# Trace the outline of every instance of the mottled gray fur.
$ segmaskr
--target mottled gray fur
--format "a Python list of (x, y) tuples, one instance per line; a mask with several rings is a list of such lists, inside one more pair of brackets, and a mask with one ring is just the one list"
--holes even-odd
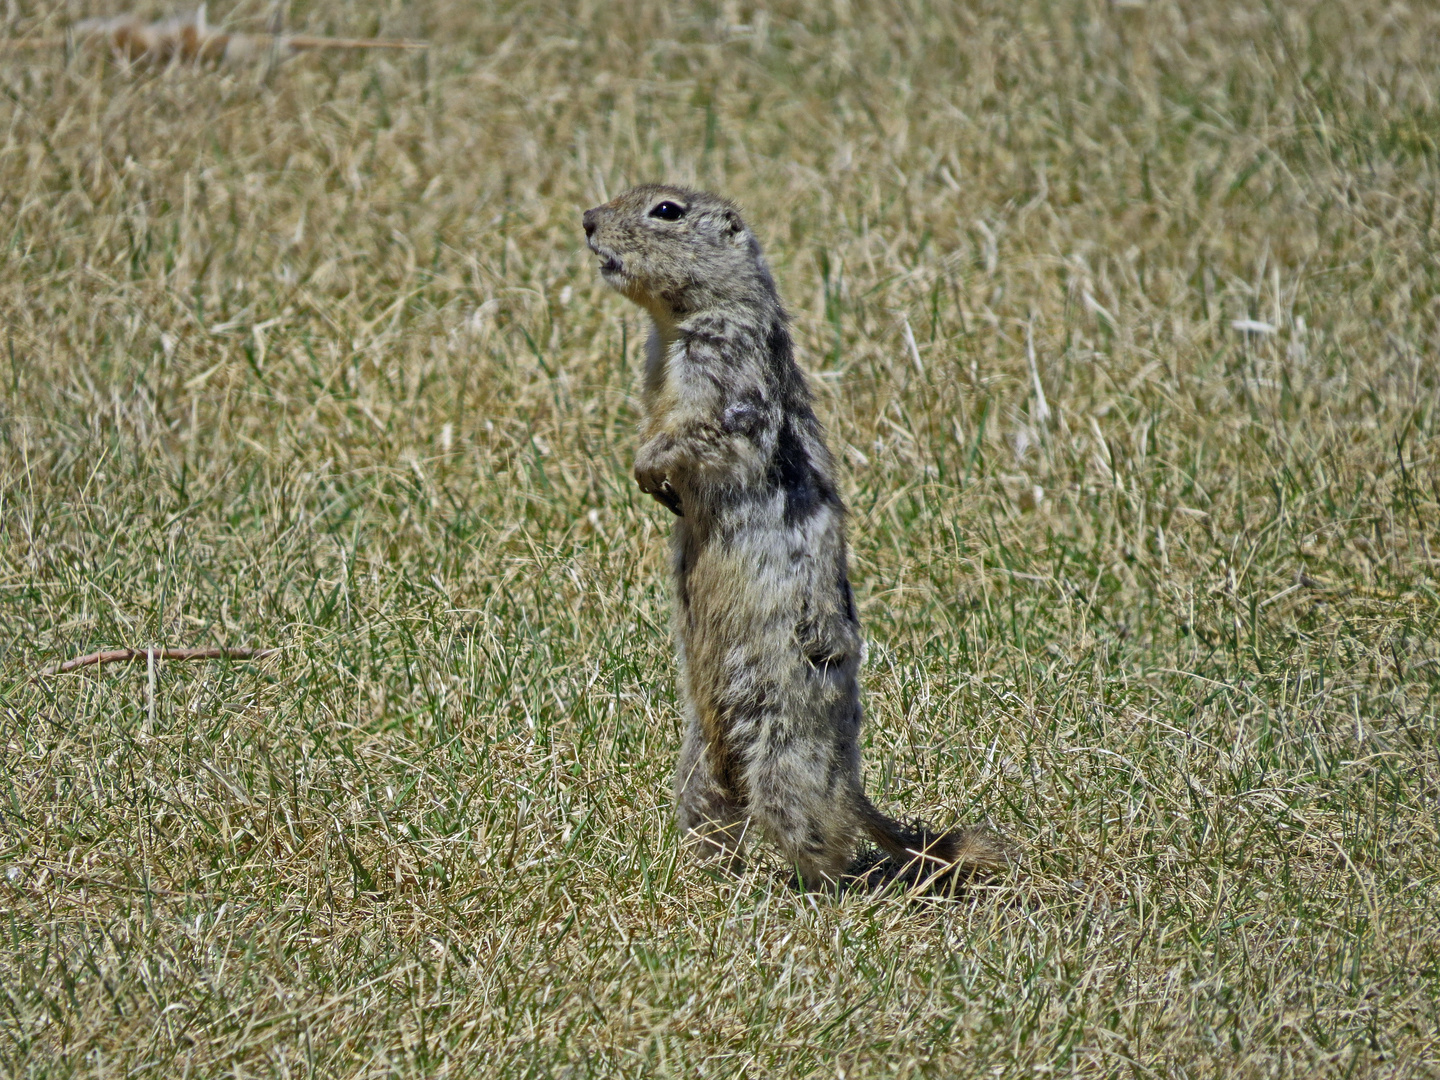
[(834, 466), (803, 375), (794, 359), (788, 321), (757, 240), (731, 203), (717, 196), (670, 186), (639, 186), (584, 214), (584, 228), (606, 282), (649, 312), (653, 321), (644, 374), (644, 412), (634, 473), (641, 487), (677, 515), (673, 539), (676, 641), (688, 724), (676, 778), (677, 818), (683, 833), (738, 868), (747, 832), (756, 827), (782, 850), (808, 885), (838, 881), (866, 835), (898, 860), (920, 860), (952, 878), (1002, 866), (1006, 852), (986, 830), (975, 828), (939, 834), (900, 825), (877, 811), (863, 792), (858, 743), (862, 717), (858, 681), (863, 642), (846, 566), (845, 512), (834, 478)]

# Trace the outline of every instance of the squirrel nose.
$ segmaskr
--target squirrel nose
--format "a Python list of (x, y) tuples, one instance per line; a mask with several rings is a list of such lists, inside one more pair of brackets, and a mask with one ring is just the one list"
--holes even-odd
[(593, 235), (598, 223), (598, 218), (597, 209), (591, 209), (584, 212), (583, 217), (583, 225), (587, 238)]

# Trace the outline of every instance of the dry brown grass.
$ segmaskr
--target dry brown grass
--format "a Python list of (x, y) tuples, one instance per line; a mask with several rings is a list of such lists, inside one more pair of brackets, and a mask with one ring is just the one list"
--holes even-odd
[[(1437, 164), (1440, 14), (1430, 7), (1301, 0), (1293, 5), (853, 2), (775, 7), (428, 3), (380, 11), (324, 0), (291, 10), (295, 30), (434, 40), (429, 56), (311, 57), (271, 72), (120, 71), (93, 58), (0, 57), (0, 816), (0, 1061), (10, 1076), (1012, 1076), (1440, 1076), (1440, 689)], [(660, 511), (628, 479), (640, 319), (601, 286), (580, 245), (579, 210), (643, 178), (696, 182), (737, 196), (767, 243), (845, 473), (870, 659), (868, 781), (880, 802), (941, 820), (989, 817), (1024, 848), (1024, 869), (997, 889), (948, 907), (859, 895), (831, 903), (791, 893), (773, 862), (735, 883), (679, 862), (666, 799), (677, 734)], [(266, 661), (130, 668), (32, 681), (33, 671), (93, 648), (282, 645)], [(53, 34), (70, 10), (10, 6), (11, 36)], [(254, 5), (229, 19), (239, 30), (264, 24)]]

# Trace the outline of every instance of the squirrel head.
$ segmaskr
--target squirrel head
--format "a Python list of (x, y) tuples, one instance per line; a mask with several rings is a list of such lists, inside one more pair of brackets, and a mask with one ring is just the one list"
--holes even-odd
[(731, 202), (717, 195), (674, 186), (653, 184), (634, 187), (602, 205), (586, 211), (582, 217), (589, 247), (598, 256), (600, 272), (608, 284), (651, 313), (657, 322), (669, 324), (732, 299), (755, 300), (757, 291), (774, 298), (774, 284), (755, 237)]

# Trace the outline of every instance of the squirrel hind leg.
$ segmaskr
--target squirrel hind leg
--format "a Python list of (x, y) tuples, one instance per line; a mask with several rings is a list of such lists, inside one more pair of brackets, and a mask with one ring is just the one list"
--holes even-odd
[(738, 875), (744, 871), (744, 846), (751, 826), (749, 815), (715, 774), (699, 723), (692, 719), (687, 732), (675, 781), (675, 813), (683, 843), (703, 860), (714, 863), (723, 871)]
[(794, 872), (794, 884), (803, 891), (837, 891), (855, 851), (859, 823), (853, 814), (852, 801), (845, 783), (828, 783), (825, 769), (813, 767), (813, 759), (798, 756), (794, 759), (773, 760), (751, 774), (749, 811), (761, 834), (777, 847)]
[(682, 842), (699, 856), (702, 861), (713, 865), (725, 873), (738, 876), (745, 870), (744, 847), (745, 833), (748, 821), (742, 817), (738, 816), (728, 821), (704, 820), (683, 829)]
[(799, 891), (836, 892), (842, 889), (846, 868), (850, 861), (850, 851), (848, 843), (844, 848), (832, 846), (823, 851), (785, 852), (790, 859), (794, 872), (793, 884)]
[(788, 805), (768, 803), (762, 800), (752, 807), (753, 818), (763, 834), (776, 845), (794, 872), (792, 884), (801, 891), (835, 892), (840, 886), (854, 849), (854, 828), (845, 818), (842, 806), (801, 808)]

